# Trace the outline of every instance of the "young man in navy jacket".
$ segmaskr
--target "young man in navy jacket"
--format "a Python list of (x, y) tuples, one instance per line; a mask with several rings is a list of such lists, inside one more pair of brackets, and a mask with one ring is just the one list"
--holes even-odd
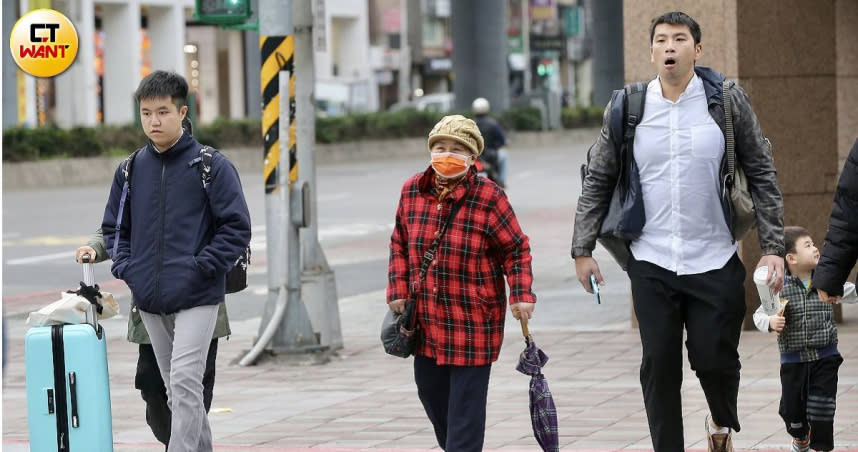
[(217, 318), (218, 306), (225, 298), (225, 276), (249, 243), (251, 235), (250, 217), (236, 169), (223, 155), (214, 153), (207, 183), (201, 176), (201, 151), (204, 147), (182, 129), (182, 121), (186, 115), (187, 82), (179, 74), (156, 71), (142, 80), (135, 95), (139, 104), (141, 123), (149, 142), (133, 157), (130, 178), (126, 180), (124, 163), (117, 168), (103, 219), (102, 227), (113, 264), (111, 270), (114, 276), (126, 281), (150, 337), (160, 371), (167, 389), (172, 418), (169, 452), (189, 451), (204, 452), (212, 450), (211, 434), (203, 402), (202, 380), (206, 357)]

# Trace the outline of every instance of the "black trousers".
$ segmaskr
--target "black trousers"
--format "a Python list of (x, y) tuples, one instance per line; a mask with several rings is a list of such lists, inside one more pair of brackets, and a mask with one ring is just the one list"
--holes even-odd
[(740, 430), (737, 413), (737, 402), (740, 372), (739, 354), (737, 350), (745, 311), (743, 280), (746, 276), (744, 266), (735, 254), (723, 268), (700, 274), (680, 275), (648, 262), (630, 259), (628, 272), (631, 282), (635, 313), (638, 319), (643, 351), (640, 375), (648, 421), (655, 451), (684, 451), (683, 424), (680, 392), (683, 376), (682, 350), (683, 328), (687, 334), (686, 345), (691, 366), (700, 381), (714, 422), (720, 426)]
[[(169, 443), (171, 428), (171, 413), (168, 406), (166, 389), (151, 344), (139, 344), (139, 354), (135, 379), (135, 388), (139, 390), (146, 405), (146, 420), (157, 440), (165, 445)], [(207, 357), (203, 380), (204, 392), (204, 403), (206, 411), (210, 410), (213, 394), (213, 388), (215, 380), (215, 364), (218, 340), (212, 339)]]
[(795, 438), (804, 438), (810, 430), (810, 448), (817, 451), (829, 451), (834, 449), (833, 426), (838, 379), (838, 370), (843, 361), (840, 354), (811, 362), (782, 364), (780, 372), (782, 391), (779, 413), (784, 421), (788, 433)]
[(487, 395), (491, 365), (481, 366), (438, 366), (434, 359), (415, 355), (414, 372), (419, 397), (432, 424), (440, 447), (447, 452), (481, 451), (484, 444)]

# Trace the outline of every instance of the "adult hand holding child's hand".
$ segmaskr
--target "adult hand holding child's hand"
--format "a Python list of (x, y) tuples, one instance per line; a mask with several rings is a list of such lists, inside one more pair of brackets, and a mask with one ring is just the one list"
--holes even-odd
[(821, 289), (816, 289), (821, 301), (825, 303), (836, 304), (840, 302), (840, 296), (831, 296), (825, 291)]

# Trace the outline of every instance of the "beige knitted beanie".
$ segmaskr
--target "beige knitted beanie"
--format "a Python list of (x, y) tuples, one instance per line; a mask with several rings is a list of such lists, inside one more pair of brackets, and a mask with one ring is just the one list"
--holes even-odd
[(435, 142), (441, 139), (446, 138), (452, 139), (459, 142), (469, 148), (474, 155), (478, 156), (483, 152), (484, 146), (484, 140), (475, 122), (461, 115), (450, 115), (442, 118), (433, 128), (430, 132), (428, 138), (428, 146), (430, 150)]

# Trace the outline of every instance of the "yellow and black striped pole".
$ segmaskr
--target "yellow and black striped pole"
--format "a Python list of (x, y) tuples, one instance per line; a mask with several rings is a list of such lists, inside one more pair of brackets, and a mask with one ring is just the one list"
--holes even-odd
[(263, 173), (266, 194), (274, 192), (279, 184), (278, 168), (281, 160), (281, 144), (280, 127), (281, 105), (281, 73), (285, 72), (289, 78), (288, 83), (289, 106), (288, 111), (288, 134), (287, 141), (290, 184), (297, 179), (297, 168), (295, 130), (295, 85), (294, 62), (294, 38), (291, 34), (287, 36), (260, 36), (261, 66), (261, 93), (263, 105), (262, 124), (262, 132), (264, 143), (264, 158)]

